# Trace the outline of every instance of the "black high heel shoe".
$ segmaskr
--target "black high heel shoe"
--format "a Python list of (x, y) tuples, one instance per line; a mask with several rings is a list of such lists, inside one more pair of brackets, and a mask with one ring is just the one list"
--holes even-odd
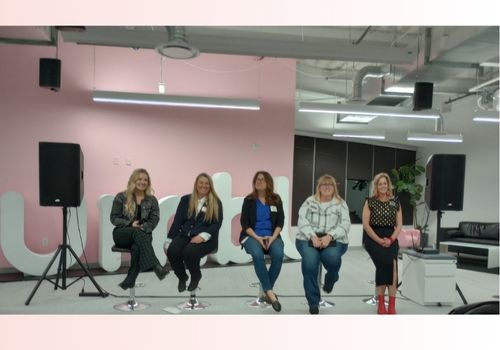
[(196, 289), (198, 286), (200, 280), (194, 280), (192, 278), (187, 288), (187, 290), (191, 292), (192, 291), (196, 290)]
[(280, 303), (278, 300), (278, 299), (277, 295), (273, 292), (274, 296), (276, 300), (275, 301), (271, 301), (269, 297), (268, 297), (266, 292), (266, 302), (271, 305), (275, 312), (280, 312), (282, 308)]

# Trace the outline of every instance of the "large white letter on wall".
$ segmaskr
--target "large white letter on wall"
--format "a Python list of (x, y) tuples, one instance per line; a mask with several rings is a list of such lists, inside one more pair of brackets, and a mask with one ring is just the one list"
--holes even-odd
[[(12, 191), (3, 194), (0, 198), (0, 245), (5, 256), (9, 263), (18, 270), (26, 274), (37, 276), (41, 275), (54, 255), (55, 252), (47, 254), (38, 254), (33, 252), (26, 247), (24, 240), (24, 199), (19, 193)], [(68, 226), (68, 234), (70, 242), (80, 242), (76, 216), (76, 210), (78, 210), (78, 215), (82, 237), (83, 246), (85, 247), (87, 236), (87, 210), (85, 198), (78, 209), (74, 208), (68, 208), (71, 219)], [(72, 247), (79, 258), (83, 252), (80, 244), (76, 244)], [(58, 261), (57, 259), (48, 272), (48, 275), (57, 273)], [(67, 265), (68, 267), (75, 262), (71, 254), (67, 254)], [(61, 221), (63, 217), (61, 208)], [(61, 233), (61, 245), (62, 243), (62, 231)]]
[(224, 172), (213, 174), (213, 180), (215, 189), (223, 205), (223, 220), (219, 235), (218, 249), (217, 253), (212, 255), (215, 261), (220, 264), (225, 265), (230, 261), (236, 263), (246, 263), (251, 261), (251, 257), (239, 246), (235, 246), (232, 242), (231, 237), (232, 239), (232, 220), (236, 215), (240, 214), (244, 198), (240, 197), (232, 198), (232, 179), (230, 174)]

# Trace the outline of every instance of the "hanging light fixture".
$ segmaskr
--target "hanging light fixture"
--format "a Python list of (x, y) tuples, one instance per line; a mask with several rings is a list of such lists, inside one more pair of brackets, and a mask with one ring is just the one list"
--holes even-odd
[(444, 132), (443, 119), (441, 115), (436, 121), (435, 128), (435, 133), (422, 133), (408, 132), (407, 141), (428, 142), (433, 142), (456, 143), (463, 143), (463, 138), (462, 134), (449, 134)]

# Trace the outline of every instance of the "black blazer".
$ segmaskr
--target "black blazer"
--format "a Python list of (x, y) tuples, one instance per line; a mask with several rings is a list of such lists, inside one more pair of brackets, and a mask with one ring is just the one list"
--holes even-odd
[[(249, 235), (245, 232), (249, 228), (254, 229), (256, 224), (256, 217), (257, 213), (256, 204), (256, 200), (251, 197), (246, 197), (244, 200), (241, 212), (240, 222), (242, 227), (242, 230), (240, 234), (239, 243)], [(283, 228), (284, 222), (284, 214), (282, 200), (278, 197), (280, 202), (276, 205), (277, 211), (271, 211), (271, 215), (272, 231), (274, 232), (275, 228), (278, 227)]]
[(217, 221), (205, 222), (205, 213), (201, 210), (196, 216), (188, 217), (189, 200), (191, 195), (189, 194), (182, 197), (176, 211), (174, 220), (168, 234), (168, 238), (173, 238), (179, 235), (189, 237), (193, 237), (202, 232), (208, 232), (211, 236), (210, 240), (218, 241), (218, 235), (223, 219), (223, 211), (222, 204), (219, 200), (219, 218)]

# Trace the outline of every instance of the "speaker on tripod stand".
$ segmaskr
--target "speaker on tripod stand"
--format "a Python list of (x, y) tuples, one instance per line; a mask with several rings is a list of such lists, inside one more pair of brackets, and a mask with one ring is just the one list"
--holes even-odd
[[(41, 206), (49, 206), (62, 207), (63, 217), (63, 224), (62, 241), (48, 265), (42, 274), (24, 305), (28, 305), (44, 279), (55, 285), (54, 289), (60, 288), (64, 290), (85, 276), (89, 277), (92, 282), (98, 291), (98, 293), (80, 293), (80, 296), (100, 296), (105, 297), (109, 294), (102, 290), (88, 270), (83, 264), (72, 248), (67, 242), (67, 238), (68, 234), (67, 229), (67, 217), (68, 207), (76, 207), (80, 206), (84, 192), (84, 183), (83, 172), (84, 158), (79, 144), (44, 142), (39, 142), (39, 197)], [(72, 255), (75, 260), (83, 270), (84, 274), (68, 285), (66, 284), (67, 272), (67, 250)], [(48, 272), (58, 256), (60, 257), (57, 272), (55, 283), (46, 276)], [(58, 283), (61, 278), (61, 284)]]

